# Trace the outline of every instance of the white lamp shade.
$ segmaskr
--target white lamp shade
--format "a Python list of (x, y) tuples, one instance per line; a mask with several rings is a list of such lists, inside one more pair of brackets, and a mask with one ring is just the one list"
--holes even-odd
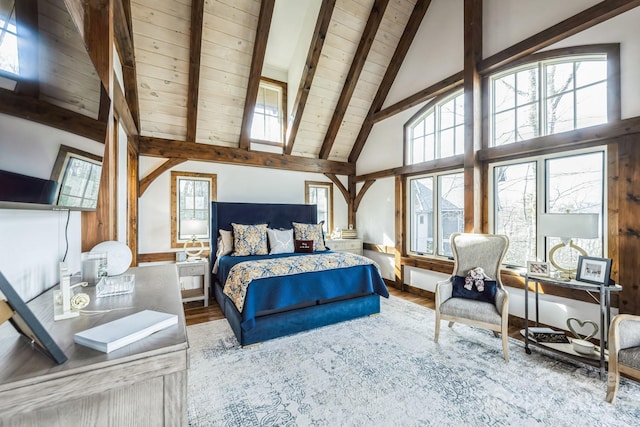
[(197, 236), (202, 235), (207, 233), (207, 222), (204, 220), (200, 220), (193, 219), (189, 220), (182, 220), (180, 223), (181, 231), (181, 235), (186, 235), (190, 236), (194, 235)]
[(554, 214), (542, 214), (540, 217), (540, 231), (542, 235), (550, 237), (558, 237), (566, 239), (577, 238), (599, 238), (599, 229), (598, 224), (599, 214), (577, 213)]

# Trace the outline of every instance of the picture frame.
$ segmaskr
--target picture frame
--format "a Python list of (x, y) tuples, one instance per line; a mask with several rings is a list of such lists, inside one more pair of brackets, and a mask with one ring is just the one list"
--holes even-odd
[(612, 260), (607, 258), (603, 258), (584, 256), (579, 256), (576, 276), (576, 280), (579, 281), (599, 285), (609, 286), (609, 282)]
[(551, 276), (550, 275), (550, 267), (548, 262), (544, 261), (527, 261), (527, 276), (547, 277)]
[(68, 359), (62, 350), (53, 339), (27, 305), (21, 298), (3, 274), (0, 271), (0, 294), (6, 298), (9, 309), (13, 311), (13, 315), (9, 319), (9, 321), (19, 333), (31, 341), (35, 347), (42, 351), (46, 355), (54, 360), (58, 364), (64, 364)]

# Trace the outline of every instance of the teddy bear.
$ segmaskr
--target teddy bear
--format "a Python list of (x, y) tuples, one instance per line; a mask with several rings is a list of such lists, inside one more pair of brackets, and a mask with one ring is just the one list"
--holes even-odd
[(483, 268), (478, 267), (470, 270), (465, 278), (465, 283), (464, 288), (468, 290), (472, 289), (473, 285), (475, 285), (479, 293), (484, 291), (484, 282), (486, 279), (490, 279), (484, 272)]

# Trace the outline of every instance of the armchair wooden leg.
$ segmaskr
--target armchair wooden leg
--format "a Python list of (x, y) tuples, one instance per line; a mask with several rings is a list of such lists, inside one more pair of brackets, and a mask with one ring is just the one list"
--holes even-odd
[(452, 328), (455, 322), (451, 321), (448, 323), (448, 327), (451, 328)]
[(608, 380), (606, 398), (606, 402), (613, 404), (615, 401), (616, 396), (618, 391), (620, 375), (618, 369), (610, 367), (608, 374)]
[(509, 362), (509, 358), (508, 339), (508, 335), (503, 329), (502, 336), (503, 356), (505, 361), (508, 363)]
[(436, 311), (435, 322), (435, 331), (434, 342), (436, 342), (437, 343), (439, 338), (440, 324), (441, 320), (440, 319), (440, 315), (439, 311)]

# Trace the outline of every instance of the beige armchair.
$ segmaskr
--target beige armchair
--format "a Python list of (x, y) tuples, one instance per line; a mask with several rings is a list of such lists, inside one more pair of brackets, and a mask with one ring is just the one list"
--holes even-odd
[[(454, 233), (450, 238), (455, 263), (452, 276), (448, 280), (437, 283), (435, 297), (436, 320), (434, 341), (438, 342), (441, 319), (449, 321), (448, 327), (452, 327), (455, 322), (459, 322), (493, 331), (495, 336), (502, 334), (503, 357), (507, 363), (509, 359), (508, 348), (508, 294), (503, 285), (500, 278), (500, 267), (509, 245), (508, 237), (501, 235)], [(454, 297), (454, 282), (455, 276), (465, 277), (469, 271), (481, 266), (487, 276), (496, 281), (495, 302), (487, 302), (466, 298)]]
[(621, 314), (614, 317), (609, 330), (609, 339), (608, 346), (609, 356), (608, 379), (606, 399), (608, 403), (614, 403), (619, 386), (620, 373), (632, 376), (636, 378), (640, 378), (640, 316), (627, 314)]

